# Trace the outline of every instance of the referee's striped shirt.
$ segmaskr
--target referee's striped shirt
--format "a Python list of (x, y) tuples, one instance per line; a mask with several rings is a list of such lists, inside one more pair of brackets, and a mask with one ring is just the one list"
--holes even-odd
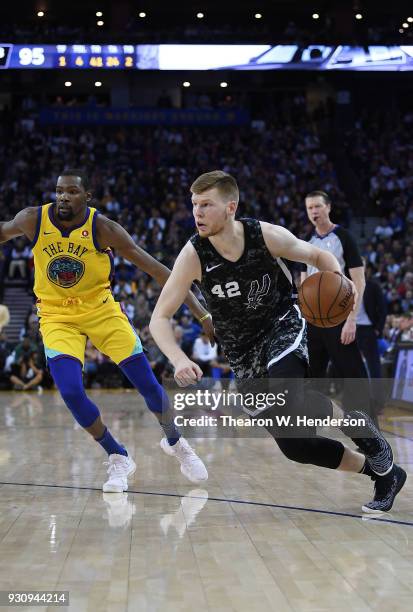
[[(316, 231), (314, 233), (308, 241), (320, 249), (331, 252), (337, 258), (341, 268), (342, 273), (348, 276), (348, 270), (351, 268), (363, 267), (363, 263), (361, 257), (356, 241), (349, 231), (338, 225), (336, 225), (329, 233), (324, 236), (320, 236)], [(318, 269), (313, 266), (307, 265), (307, 277), (319, 271)]]

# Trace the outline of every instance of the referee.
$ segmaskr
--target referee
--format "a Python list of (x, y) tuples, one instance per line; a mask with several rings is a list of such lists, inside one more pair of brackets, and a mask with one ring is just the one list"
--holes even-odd
[[(363, 296), (365, 284), (364, 266), (355, 240), (349, 231), (334, 223), (330, 220), (331, 202), (329, 195), (323, 191), (316, 190), (306, 194), (305, 203), (308, 217), (314, 228), (314, 232), (309, 241), (319, 248), (330, 252), (335, 255), (339, 262), (343, 273), (351, 278), (355, 285), (358, 293), (355, 309), (350, 314), (345, 322), (340, 325), (330, 328), (321, 328), (308, 324), (308, 342), (310, 373), (311, 378), (320, 378), (325, 377), (330, 360), (338, 378), (363, 379), (367, 378), (367, 372), (356, 339), (356, 324), (357, 316)], [(369, 412), (369, 394), (364, 383), (359, 386), (355, 381), (345, 387), (344, 408), (354, 408), (355, 400), (365, 412)], [(301, 283), (307, 277), (317, 272), (316, 268), (307, 265), (307, 270), (301, 273)], [(352, 406), (345, 406), (349, 402)]]

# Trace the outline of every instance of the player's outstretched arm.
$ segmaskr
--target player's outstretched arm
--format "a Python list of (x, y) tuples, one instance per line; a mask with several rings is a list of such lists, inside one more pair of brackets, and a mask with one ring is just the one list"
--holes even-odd
[(185, 354), (176, 342), (170, 320), (182, 304), (193, 281), (201, 278), (201, 268), (199, 259), (192, 245), (188, 242), (178, 256), (171, 274), (163, 288), (152, 315), (150, 326), (150, 330), (157, 344), (173, 365), (175, 369), (175, 378), (180, 386), (186, 386), (200, 380), (202, 372), (198, 365), (191, 361)]
[[(118, 254), (128, 260), (155, 279), (161, 286), (165, 285), (171, 273), (169, 269), (136, 244), (132, 239), (128, 232), (119, 224), (103, 216), (99, 215), (97, 219), (97, 238), (100, 248), (104, 249), (108, 247), (114, 248)], [(211, 318), (205, 309), (190, 290), (190, 284), (183, 300), (190, 309), (192, 313), (200, 322), (211, 343), (214, 344), (214, 332)]]
[[(337, 258), (331, 253), (318, 248), (311, 244), (299, 239), (283, 227), (264, 222), (261, 222), (261, 227), (266, 245), (273, 257), (282, 257), (289, 260), (306, 264), (317, 268), (321, 271), (331, 271), (341, 274), (341, 269)], [(355, 304), (357, 303), (358, 295), (356, 287), (352, 281), (348, 279), (352, 286)]]
[(34, 238), (36, 231), (37, 215), (38, 207), (29, 207), (18, 212), (14, 218), (10, 221), (0, 222), (0, 244), (19, 236), (25, 235), (32, 241)]
[(291, 261), (303, 263), (313, 266), (322, 271), (326, 271), (341, 272), (340, 266), (336, 257), (331, 253), (320, 249), (309, 243), (299, 239), (286, 229), (282, 227), (261, 221), (261, 227), (266, 245), (273, 257), (283, 257)]

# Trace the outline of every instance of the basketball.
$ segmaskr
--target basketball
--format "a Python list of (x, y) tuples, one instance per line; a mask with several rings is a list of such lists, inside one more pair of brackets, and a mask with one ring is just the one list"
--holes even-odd
[(349, 282), (343, 275), (328, 271), (324, 271), (313, 274), (302, 283), (298, 293), (298, 303), (303, 317), (310, 323), (318, 327), (322, 327), (327, 328), (337, 326), (347, 318), (353, 307), (354, 299), (352, 292), (352, 288)]

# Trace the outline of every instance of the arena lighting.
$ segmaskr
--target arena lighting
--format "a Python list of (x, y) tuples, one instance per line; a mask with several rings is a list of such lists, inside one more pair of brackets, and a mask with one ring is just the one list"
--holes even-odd
[(198, 12), (196, 16), (197, 16), (198, 19), (202, 19), (204, 17), (204, 13), (200, 12)]
[(317, 13), (313, 13), (312, 16), (312, 18), (316, 20), (317, 19), (319, 19), (319, 14)]
[(140, 18), (144, 18), (146, 17), (146, 13), (144, 12), (140, 12), (139, 15)]
[(402, 25), (403, 28), (408, 28), (409, 26), (410, 25), (406, 22), (405, 21)]
[(45, 15), (44, 11), (38, 11), (37, 14), (37, 16), (41, 18), (42, 17)]
[(225, 88), (228, 87), (228, 83), (226, 82), (221, 82), (220, 85), (221, 88)]
[(404, 31), (401, 27), (398, 31), (400, 32), (398, 33), (404, 33)]
[(359, 13), (358, 12), (355, 16), (355, 17), (357, 20), (361, 20), (363, 17), (363, 15)]
[(407, 20), (407, 22), (412, 23), (413, 21), (413, 17), (408, 17)]
[(262, 14), (261, 13), (257, 13), (253, 16), (257, 19), (261, 19), (262, 18)]
[(96, 17), (102, 17), (103, 15), (102, 11), (97, 11), (96, 13)]
[(72, 84), (73, 83), (69, 81), (65, 81), (64, 85), (66, 86), (64, 87), (70, 87)]
[(102, 82), (98, 81), (97, 81), (94, 83), (95, 87), (100, 87), (102, 86)]
[(99, 26), (99, 27), (104, 25), (104, 21), (100, 20), (98, 21), (97, 22), (97, 26)]
[(191, 83), (188, 81), (184, 81), (182, 85), (187, 88), (190, 87)]

